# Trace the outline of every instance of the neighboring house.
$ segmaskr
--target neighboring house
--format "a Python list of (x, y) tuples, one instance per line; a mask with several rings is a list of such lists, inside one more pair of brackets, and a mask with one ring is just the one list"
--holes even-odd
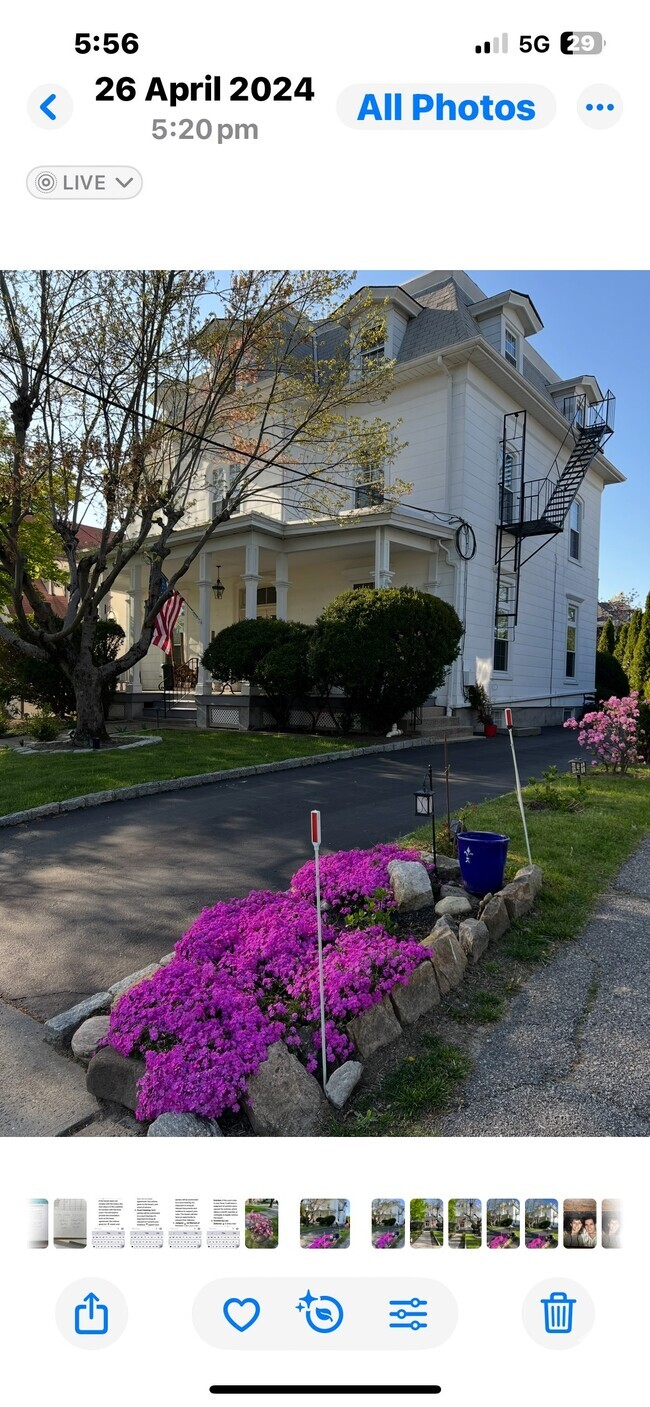
[[(223, 525), (178, 586), (187, 603), (175, 639), (176, 659), (198, 661), (215, 633), (240, 619), (269, 615), (312, 623), (331, 598), (354, 586), (414, 586), (451, 602), (466, 626), (461, 655), (435, 699), (450, 715), (466, 711), (465, 688), (477, 681), (488, 689), (499, 724), (506, 705), (514, 705), (518, 723), (557, 723), (581, 709), (594, 684), (601, 493), (625, 478), (602, 451), (612, 431), (614, 402), (591, 374), (561, 375), (541, 358), (530, 341), (543, 325), (527, 293), (509, 290), (490, 298), (463, 272), (436, 271), (399, 286), (372, 288), (372, 296), (387, 306), (385, 343), (365, 354), (395, 359), (393, 389), (380, 414), (400, 425), (396, 434), (407, 443), (390, 473), (412, 485), (410, 494), (395, 507), (382, 501), (385, 486), (382, 465), (352, 486), (347, 513), (315, 520), (283, 489), (263, 490)], [(170, 575), (207, 519), (214, 496), (222, 497), (230, 466), (207, 453), (190, 516), (176, 537), (168, 567)], [(246, 695), (221, 701), (204, 671), (198, 668), (197, 721), (210, 726), (247, 726)], [(163, 654), (153, 647), (129, 679), (121, 704), (123, 711), (136, 717), (161, 686)], [(141, 620), (149, 573), (142, 557), (117, 584), (130, 595), (129, 631)], [(328, 340), (340, 333), (324, 325), (314, 339), (327, 352)], [(224, 594), (217, 600), (213, 590), (218, 578)]]
[[(66, 558), (62, 556), (56, 559), (57, 579), (35, 579), (35, 585), (39, 593), (50, 606), (56, 616), (63, 619), (67, 611), (69, 592), (66, 582), (68, 575), (68, 564)], [(127, 598), (125, 592), (117, 590), (109, 593), (102, 605), (102, 615), (107, 619), (116, 620), (126, 632), (127, 624)], [(76, 532), (80, 550), (89, 550), (98, 546), (102, 537), (102, 528), (81, 524)], [(24, 610), (29, 614), (31, 609), (27, 599), (23, 598)]]

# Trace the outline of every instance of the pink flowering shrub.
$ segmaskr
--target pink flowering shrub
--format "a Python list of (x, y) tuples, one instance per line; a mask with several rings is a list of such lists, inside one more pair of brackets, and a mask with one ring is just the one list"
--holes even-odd
[[(174, 960), (147, 980), (128, 990), (113, 1009), (105, 1042), (126, 1056), (139, 1055), (145, 1060), (145, 1072), (139, 1084), (137, 1118), (150, 1121), (163, 1112), (191, 1112), (215, 1119), (226, 1110), (238, 1111), (251, 1079), (265, 1059), (270, 1045), (280, 1039), (301, 1054), (309, 1071), (317, 1070), (320, 1030), (316, 911), (313, 902), (292, 891), (278, 893), (255, 891), (245, 898), (219, 903), (203, 912), (176, 946)], [(415, 939), (395, 939), (377, 922), (366, 928), (341, 931), (326, 921), (323, 930), (327, 1062), (333, 1066), (347, 1059), (354, 1049), (346, 1028), (350, 1020), (381, 1000), (397, 983), (406, 984), (415, 968), (430, 956)]]
[(625, 773), (629, 766), (641, 761), (638, 745), (639, 691), (633, 691), (627, 698), (613, 696), (602, 704), (600, 711), (587, 712), (580, 721), (571, 718), (565, 722), (564, 727), (577, 732), (578, 744), (594, 754), (594, 765), (601, 763), (607, 771)]
[(533, 1238), (526, 1243), (528, 1249), (535, 1249), (548, 1248), (551, 1243), (546, 1240), (546, 1238), (537, 1236)]
[[(406, 849), (393, 844), (380, 844), (371, 849), (342, 851), (322, 857), (320, 862), (321, 899), (344, 916), (372, 898), (379, 897), (379, 907), (389, 910), (394, 905), (387, 864), (392, 860), (421, 861), (420, 851), (413, 849)], [(308, 861), (293, 877), (291, 883), (292, 891), (315, 903), (315, 861)]]
[(333, 1235), (323, 1234), (310, 1242), (308, 1248), (311, 1249), (330, 1249), (335, 1245), (335, 1241)]
[(488, 1242), (489, 1249), (500, 1249), (506, 1247), (508, 1243), (509, 1237), (503, 1234), (500, 1234), (493, 1237)]

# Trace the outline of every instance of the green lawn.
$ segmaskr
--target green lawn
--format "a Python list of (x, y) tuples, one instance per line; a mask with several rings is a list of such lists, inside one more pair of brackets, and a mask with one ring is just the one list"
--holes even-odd
[[(498, 989), (475, 991), (466, 1010), (449, 1001), (448, 1014), (458, 1021), (498, 1022), (512, 996), (535, 963), (552, 954), (559, 943), (576, 938), (588, 920), (599, 897), (650, 828), (650, 769), (644, 768), (631, 775), (590, 775), (579, 789), (570, 776), (560, 776), (549, 784), (551, 809), (527, 810), (532, 859), (544, 870), (544, 887), (531, 914), (513, 924), (498, 945), (496, 959), (478, 965), (486, 987), (488, 975)], [(459, 1092), (472, 1064), (465, 1051), (429, 1035), (422, 1037), (417, 1053), (399, 1057), (383, 1077), (370, 1102), (360, 1099), (352, 1115), (344, 1119), (341, 1132), (351, 1136), (428, 1135), (435, 1133), (436, 1119)], [(497, 831), (511, 836), (507, 878), (527, 862), (522, 826), (515, 793), (466, 808), (463, 814), (468, 829)], [(525, 802), (549, 801), (545, 787), (524, 788)], [(405, 840), (430, 847), (430, 831), (425, 827)], [(574, 800), (582, 809), (576, 812), (562, 809)]]
[[(579, 789), (570, 776), (559, 775), (549, 789), (558, 806), (575, 797), (583, 808), (578, 812), (556, 809), (526, 810), (533, 863), (539, 864), (544, 872), (544, 888), (536, 903), (534, 913), (514, 924), (504, 939), (504, 949), (510, 956), (526, 961), (542, 959), (553, 942), (574, 938), (587, 920), (601, 892), (607, 887), (624, 861), (640, 843), (650, 827), (650, 768), (623, 776), (605, 774), (591, 775)], [(508, 876), (512, 878), (517, 868), (527, 863), (522, 826), (515, 793), (466, 808), (463, 814), (468, 829), (499, 831), (510, 836)], [(544, 788), (524, 788), (525, 803), (537, 799)], [(430, 845), (430, 833), (424, 828), (417, 833), (418, 844)]]
[(41, 754), (20, 757), (15, 750), (0, 746), (0, 815), (93, 792), (116, 789), (138, 783), (242, 767), (359, 747), (359, 743), (341, 738), (329, 739), (311, 736), (208, 732), (185, 732), (169, 729), (156, 729), (154, 734), (162, 736), (163, 742), (122, 752), (85, 753), (81, 755)]

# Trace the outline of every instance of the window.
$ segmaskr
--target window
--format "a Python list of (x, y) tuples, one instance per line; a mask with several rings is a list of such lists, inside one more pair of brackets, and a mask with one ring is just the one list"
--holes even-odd
[(569, 557), (575, 561), (580, 561), (581, 547), (582, 507), (579, 501), (575, 500), (570, 510), (569, 527)]
[(509, 631), (510, 617), (512, 610), (513, 592), (514, 588), (511, 584), (502, 581), (499, 585), (498, 607), (496, 617), (493, 659), (493, 667), (495, 672), (507, 672), (509, 663)]
[(382, 468), (370, 468), (360, 471), (357, 477), (354, 494), (354, 507), (358, 509), (379, 506), (384, 503), (384, 477)]
[[(257, 588), (257, 618), (267, 619), (276, 617), (277, 611), (277, 594), (275, 586), (262, 586)], [(243, 586), (239, 591), (239, 619), (244, 621), (246, 613), (246, 590)]]
[(361, 351), (361, 372), (364, 376), (376, 369), (377, 365), (383, 361), (385, 357), (385, 345), (383, 341), (373, 346)]
[(502, 524), (508, 524), (513, 522), (515, 517), (515, 486), (518, 480), (518, 455), (513, 451), (506, 450), (504, 463), (501, 471), (503, 475), (502, 481), (500, 511), (501, 515), (500, 520)]
[(352, 590), (369, 589), (374, 589), (375, 585), (374, 580), (366, 581), (354, 582), (352, 586)]
[(519, 359), (519, 339), (516, 334), (510, 327), (506, 326), (504, 336), (504, 353), (506, 360), (516, 368), (518, 367)]
[(578, 607), (568, 603), (567, 610), (566, 647), (566, 679), (574, 679), (576, 675), (577, 633), (578, 623)]
[[(221, 465), (213, 471), (211, 487), (211, 498), (210, 514), (213, 518), (220, 512), (223, 501), (227, 493), (236, 479), (240, 466), (235, 463)], [(230, 508), (231, 515), (240, 512), (240, 505), (238, 504)]]

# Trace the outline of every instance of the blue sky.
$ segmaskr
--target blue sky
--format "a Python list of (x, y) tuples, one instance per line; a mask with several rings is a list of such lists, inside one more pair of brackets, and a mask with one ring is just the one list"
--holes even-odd
[[(467, 271), (489, 296), (510, 287), (530, 295), (545, 328), (530, 341), (563, 378), (582, 373), (594, 373), (604, 391), (610, 387), (617, 397), (616, 431), (605, 452), (629, 480), (626, 484), (607, 488), (603, 498), (599, 597), (604, 600), (620, 590), (638, 590), (642, 605), (650, 586), (650, 568), (648, 564), (648, 526), (650, 522), (650, 337), (650, 273), (633, 271), (560, 272), (490, 271)], [(401, 283), (422, 271), (359, 270), (358, 283)]]

